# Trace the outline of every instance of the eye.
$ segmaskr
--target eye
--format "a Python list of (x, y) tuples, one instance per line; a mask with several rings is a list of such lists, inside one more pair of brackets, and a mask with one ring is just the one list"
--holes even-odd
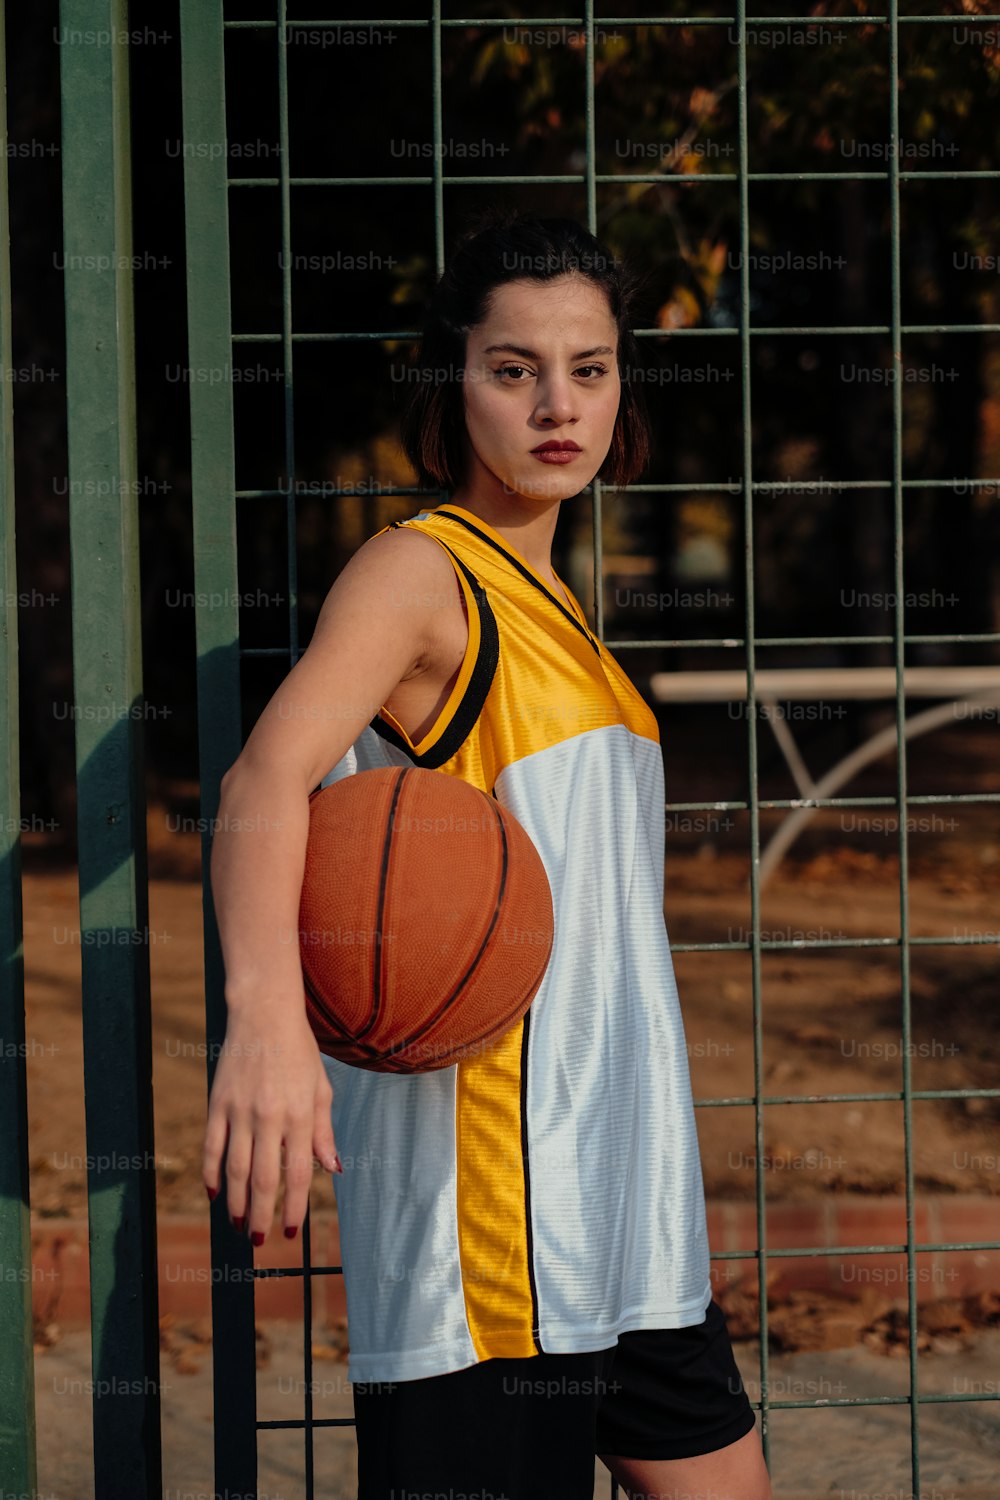
[[(601, 364), (595, 363), (579, 367), (574, 373), (578, 374), (586, 371), (593, 372), (586, 383), (591, 383), (609, 373), (608, 368)], [(531, 374), (526, 366), (514, 364), (508, 364), (498, 369), (495, 373), (500, 377), (507, 375), (511, 376), (513, 383), (524, 383), (522, 379), (514, 378), (515, 372)]]

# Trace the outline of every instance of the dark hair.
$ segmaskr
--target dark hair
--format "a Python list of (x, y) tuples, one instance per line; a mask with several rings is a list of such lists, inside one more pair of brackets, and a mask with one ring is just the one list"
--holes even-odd
[(423, 487), (453, 489), (463, 480), (465, 424), (461, 372), (465, 366), (467, 333), (485, 318), (493, 289), (509, 281), (528, 279), (546, 281), (568, 273), (580, 274), (604, 291), (618, 330), (618, 369), (622, 381), (621, 398), (610, 448), (597, 476), (613, 487), (631, 483), (644, 469), (651, 453), (651, 427), (641, 388), (630, 375), (639, 367), (638, 345), (629, 325), (634, 301), (645, 282), (574, 220), (563, 218), (536, 218), (514, 210), (489, 207), (474, 218), (457, 242), (430, 299), (419, 350), (407, 375), (410, 383), (401, 420), (401, 444)]

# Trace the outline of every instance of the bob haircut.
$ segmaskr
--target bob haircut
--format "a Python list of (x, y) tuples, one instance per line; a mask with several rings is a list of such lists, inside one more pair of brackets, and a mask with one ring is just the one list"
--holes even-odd
[(651, 428), (642, 389), (628, 375), (640, 366), (638, 344), (629, 326), (634, 299), (644, 283), (574, 220), (564, 218), (538, 218), (492, 206), (476, 217), (459, 239), (430, 299), (419, 350), (407, 377), (410, 384), (401, 419), (401, 444), (423, 487), (453, 490), (463, 483), (465, 427), (462, 375), (466, 362), (466, 334), (486, 317), (493, 289), (507, 282), (529, 279), (544, 282), (569, 273), (581, 275), (603, 290), (618, 330), (617, 362), (621, 381), (621, 397), (610, 447), (597, 477), (613, 488), (635, 481), (650, 460)]

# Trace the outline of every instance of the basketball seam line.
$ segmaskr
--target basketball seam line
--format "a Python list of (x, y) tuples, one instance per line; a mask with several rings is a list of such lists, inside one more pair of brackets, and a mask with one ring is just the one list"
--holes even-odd
[(356, 1034), (355, 1040), (359, 1042), (372, 1030), (378, 1018), (381, 996), (382, 965), (384, 949), (382, 935), (395, 811), (400, 798), (404, 781), (407, 775), (407, 768), (401, 768), (395, 783), (387, 820), (382, 850), (376, 920), (376, 940), (373, 945), (372, 1006), (368, 1021)]
[[(388, 1058), (396, 1055), (424, 1035), (437, 1024), (461, 995), (471, 977), (481, 962), (499, 918), (507, 882), (509, 859), (507, 831), (499, 811), (491, 808), (497, 821), (502, 847), (501, 874), (492, 917), (475, 956), (450, 996), (430, 1019), (396, 1046), (383, 1055)], [(497, 1030), (504, 1029), (510, 1023), (499, 1023), (489, 1035), (495, 1035)]]

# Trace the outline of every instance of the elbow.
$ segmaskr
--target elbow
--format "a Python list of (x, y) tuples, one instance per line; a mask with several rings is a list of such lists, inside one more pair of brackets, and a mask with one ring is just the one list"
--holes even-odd
[(221, 776), (219, 784), (219, 803), (245, 786), (249, 788), (247, 795), (254, 798), (283, 789), (286, 784), (292, 784), (297, 791), (301, 782), (302, 790), (305, 795), (313, 788), (306, 785), (306, 776), (296, 776), (296, 766), (283, 766), (280, 771), (272, 764), (264, 762), (258, 757), (252, 760), (243, 752)]
[(242, 756), (239, 756), (223, 773), (219, 783), (220, 800), (229, 791), (231, 792), (233, 786), (243, 768)]

